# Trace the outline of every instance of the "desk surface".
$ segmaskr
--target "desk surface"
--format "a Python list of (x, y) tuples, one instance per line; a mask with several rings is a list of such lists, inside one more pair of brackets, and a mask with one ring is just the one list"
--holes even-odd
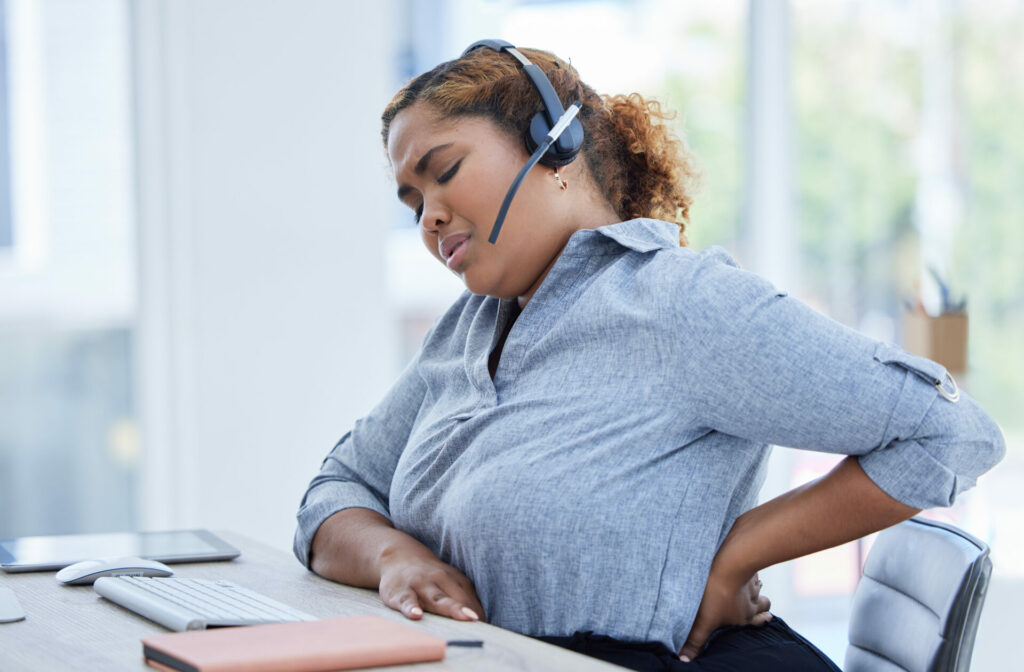
[[(450, 648), (444, 662), (379, 668), (398, 671), (464, 670), (513, 671), (554, 670), (570, 672), (578, 670), (620, 670), (624, 669), (485, 624), (460, 622), (428, 614), (419, 622), (409, 621), (383, 605), (376, 592), (332, 583), (305, 570), (291, 555), (237, 535), (219, 533), (243, 552), (235, 561), (173, 565), (177, 577), (229, 580), (319, 617), (326, 618), (370, 613), (397, 620), (446, 639), (475, 639), (485, 641), (483, 648)], [(3, 672), (50, 670), (153, 670), (142, 662), (141, 637), (168, 631), (98, 596), (90, 586), (69, 587), (57, 584), (52, 572), (0, 574), (0, 585), (13, 589), (27, 614), (25, 621), (0, 625), (0, 668)]]

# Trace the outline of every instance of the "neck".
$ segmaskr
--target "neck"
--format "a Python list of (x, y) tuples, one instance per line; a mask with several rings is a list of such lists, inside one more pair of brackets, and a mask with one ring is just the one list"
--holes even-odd
[(531, 299), (561, 255), (571, 236), (578, 231), (586, 229), (594, 229), (622, 221), (622, 219), (604, 198), (592, 199), (579, 203), (580, 207), (572, 209), (572, 216), (565, 227), (565, 231), (560, 250), (545, 267), (537, 282), (533, 285), (527, 293), (518, 297), (518, 305), (522, 310)]

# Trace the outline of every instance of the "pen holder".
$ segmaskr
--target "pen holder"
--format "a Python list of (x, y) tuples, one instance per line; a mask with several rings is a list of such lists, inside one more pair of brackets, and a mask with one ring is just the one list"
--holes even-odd
[(968, 317), (966, 313), (948, 313), (935, 317), (917, 312), (904, 314), (904, 346), (908, 352), (933, 360), (944, 366), (954, 376), (966, 373), (967, 366)]

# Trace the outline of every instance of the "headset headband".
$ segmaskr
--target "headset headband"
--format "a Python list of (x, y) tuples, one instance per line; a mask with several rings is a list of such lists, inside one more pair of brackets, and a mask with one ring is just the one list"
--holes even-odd
[[(479, 48), (487, 48), (500, 52), (507, 52), (518, 60), (539, 95), (544, 106), (543, 112), (533, 117), (526, 140), (529, 151), (532, 152), (543, 143), (545, 138), (565, 112), (556, 92), (541, 68), (533, 63), (509, 42), (498, 39), (486, 39), (475, 42), (464, 51), (462, 57)], [(551, 147), (539, 161), (550, 166), (563, 166), (573, 161), (583, 145), (583, 127), (579, 120), (574, 118), (564, 132), (559, 135)]]

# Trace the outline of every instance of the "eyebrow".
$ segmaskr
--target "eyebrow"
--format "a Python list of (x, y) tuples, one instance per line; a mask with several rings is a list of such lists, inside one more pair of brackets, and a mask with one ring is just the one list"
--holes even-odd
[[(449, 148), (455, 143), (447, 143), (433, 147), (428, 150), (419, 160), (414, 167), (414, 173), (418, 175), (422, 174), (428, 167), (432, 158), (438, 152)], [(400, 201), (412, 188), (407, 185), (401, 185), (396, 193)]]

